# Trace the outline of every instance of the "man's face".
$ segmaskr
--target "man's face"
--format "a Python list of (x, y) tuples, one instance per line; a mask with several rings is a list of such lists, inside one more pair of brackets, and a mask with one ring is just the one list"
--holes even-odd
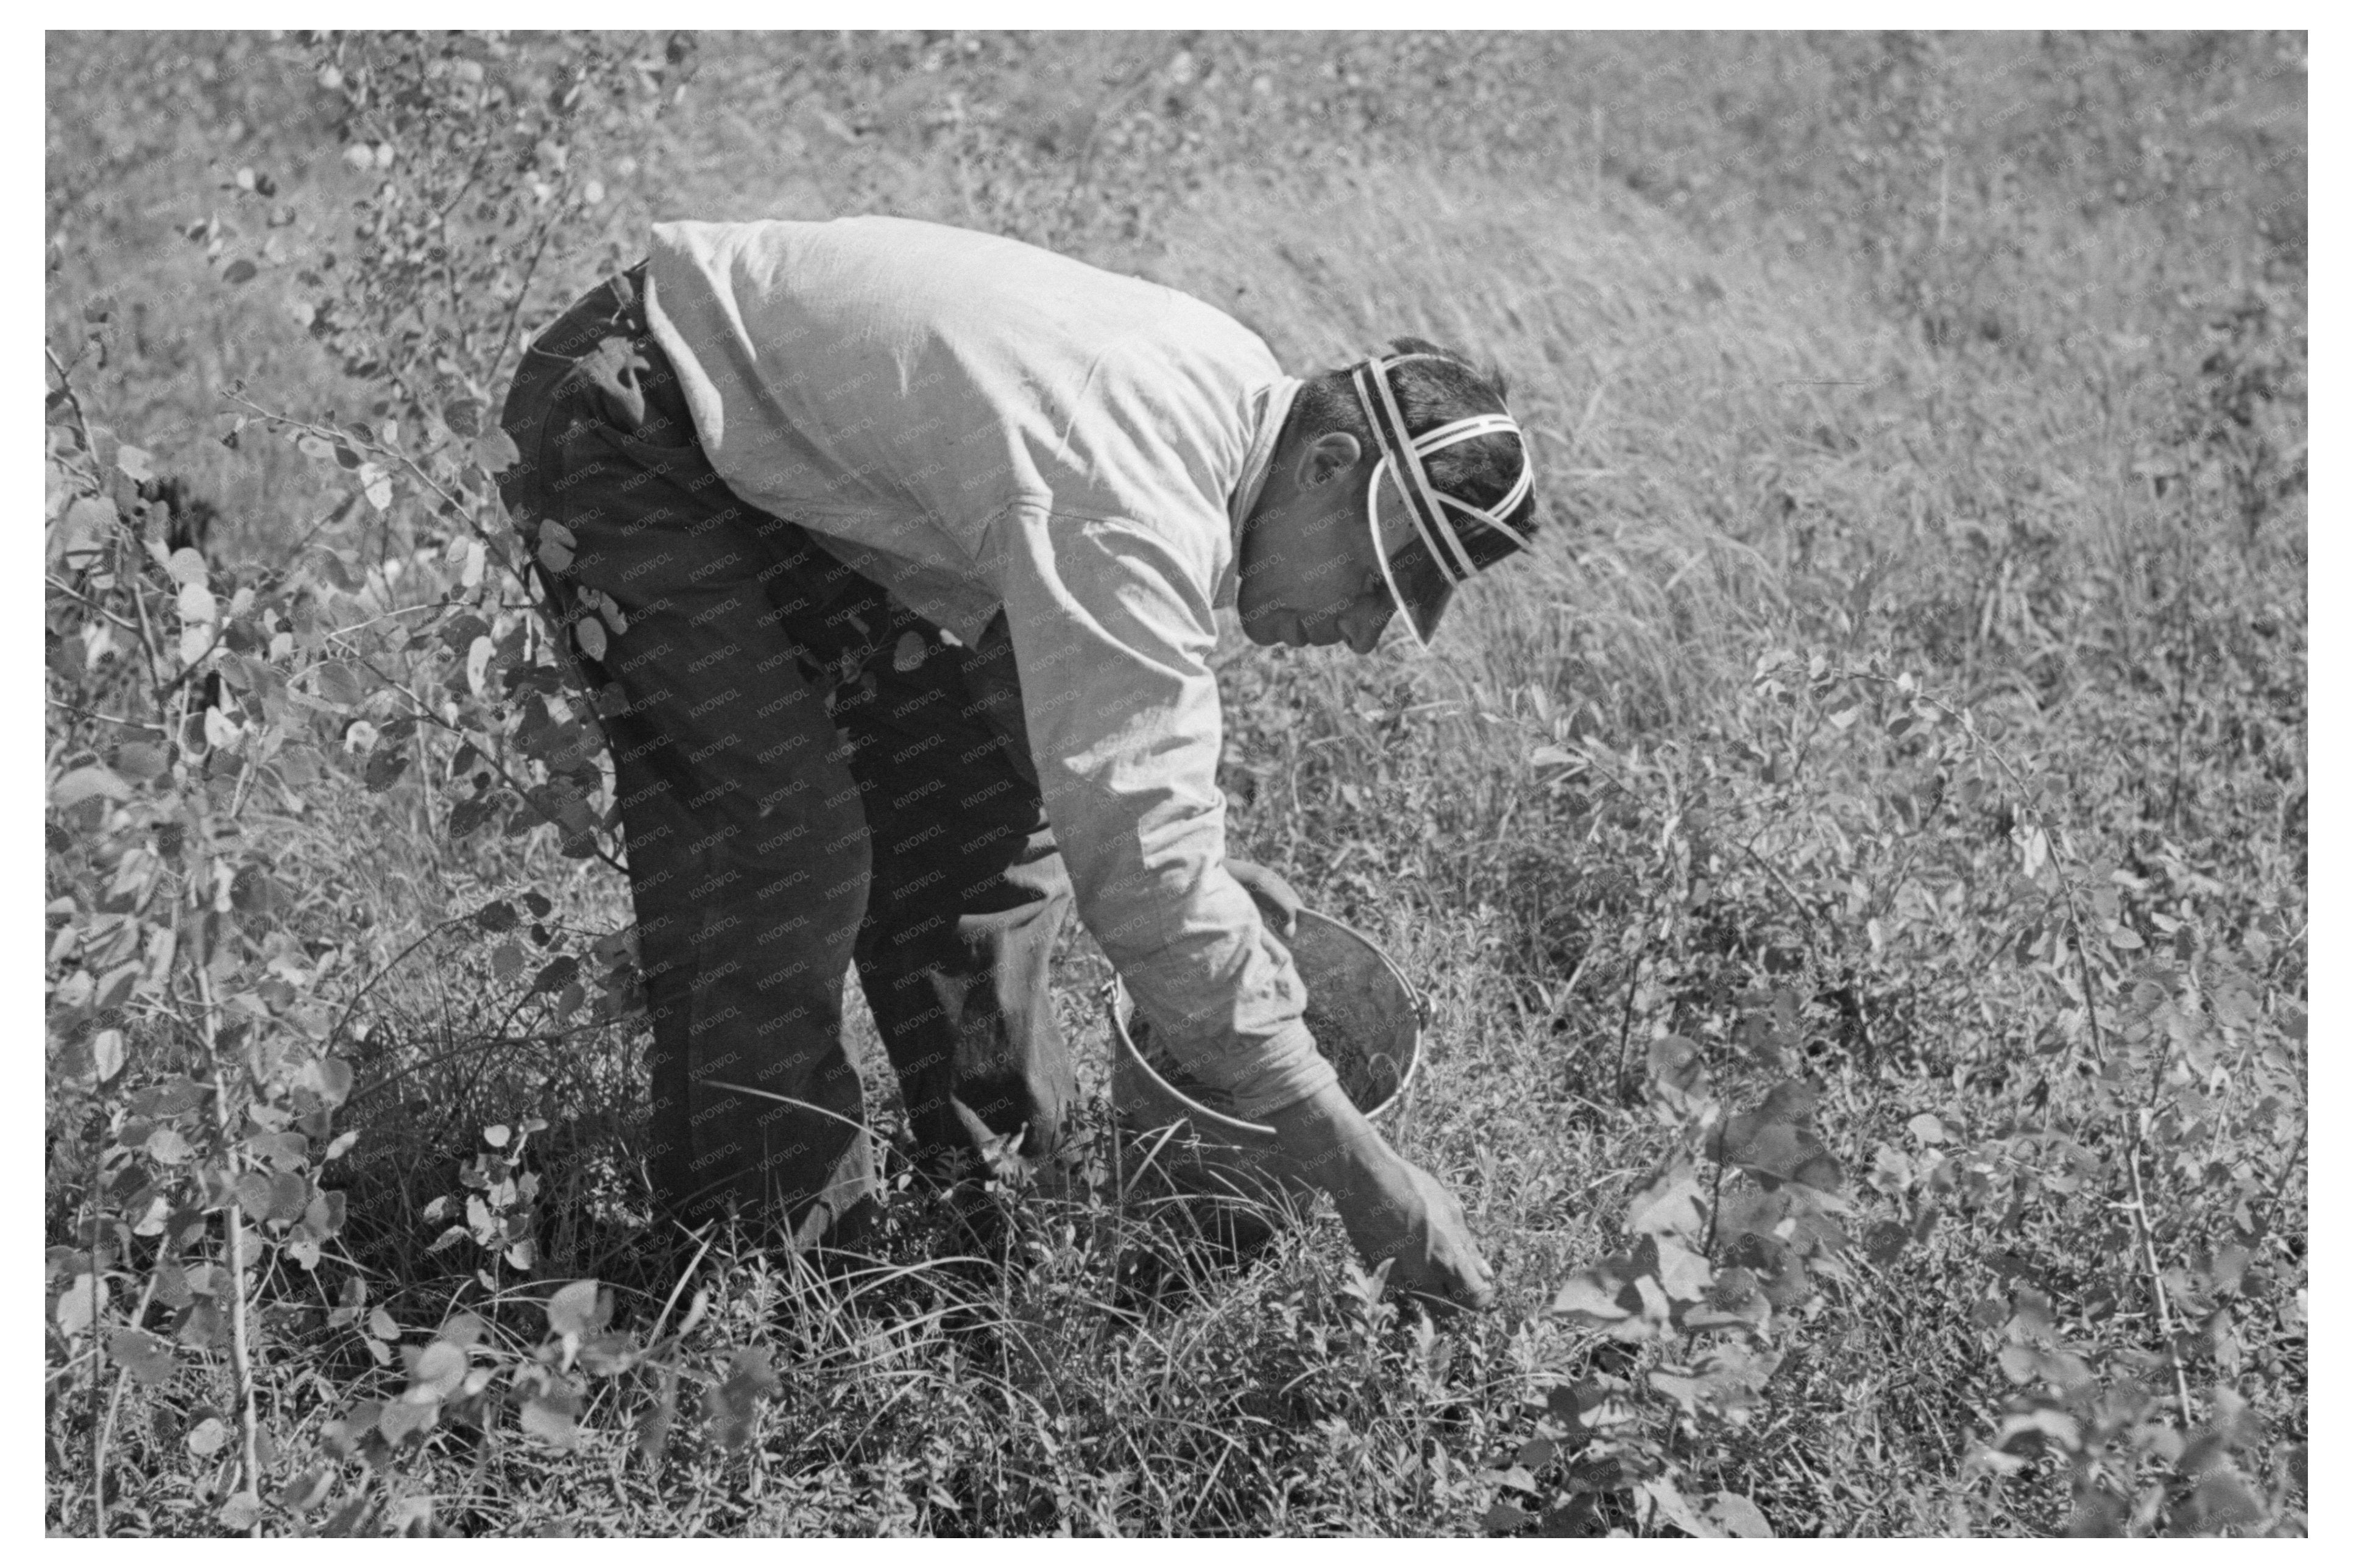
[[(1362, 453), (1353, 436), (1332, 431), (1293, 454), (1280, 456), (1244, 530), (1237, 606), (1246, 636), (1260, 646), (1323, 647), (1345, 642), (1358, 655), (1371, 653), (1396, 608), (1366, 529)], [(1392, 496), (1385, 512), (1403, 504), (1401, 496)]]

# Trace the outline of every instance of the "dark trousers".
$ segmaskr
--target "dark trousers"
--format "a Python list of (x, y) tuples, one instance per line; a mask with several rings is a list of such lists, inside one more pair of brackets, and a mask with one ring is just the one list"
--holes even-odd
[[(689, 1223), (731, 1209), (783, 1226), (796, 1243), (853, 1239), (872, 1211), (877, 1182), (858, 1077), (840, 1039), (845, 972), (853, 960), (902, 1089), (920, 1158), (935, 1170), (1008, 1139), (1033, 1157), (1050, 1148), (1073, 1087), (1049, 992), (1049, 958), (1071, 909), (1070, 883), (1046, 823), (1020, 725), (1009, 644), (996, 635), (965, 648), (829, 555), (804, 529), (741, 502), (706, 461), (668, 359), (644, 328), (640, 279), (596, 288), (529, 347), (501, 416), (522, 457), (500, 479), (507, 507), (529, 538), (552, 521), (573, 535), (573, 560), (553, 576), (555, 605), (571, 624), (594, 614), (607, 624), (602, 656), (582, 659), (605, 700), (653, 1029), (650, 1172), (659, 1198)], [(586, 587), (617, 605), (623, 630), (577, 596)]]

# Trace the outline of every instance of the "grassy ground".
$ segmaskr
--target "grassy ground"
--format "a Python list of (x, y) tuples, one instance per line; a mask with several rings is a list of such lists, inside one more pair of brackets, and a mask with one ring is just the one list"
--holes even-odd
[[(582, 940), (627, 924), (620, 880), (533, 834), (445, 843), (446, 799), (413, 778), (376, 794), (343, 771), (254, 801), (293, 930), (345, 952), (349, 1222), (316, 1274), (273, 1262), (255, 1330), (272, 1483), (315, 1473), (335, 1502), (269, 1510), (265, 1527), (658, 1533), (1668, 1532), (1693, 1523), (1663, 1498), (1746, 1497), (1778, 1533), (2036, 1533), (2100, 1525), (2103, 1488), (2181, 1528), (2299, 1529), (2306, 1420), (2303, 1102), (2306, 886), (2305, 94), (2300, 39), (2295, 38), (704, 39), (697, 80), (613, 190), (603, 219), (626, 247), (647, 217), (808, 216), (875, 207), (1005, 229), (1161, 279), (1235, 311), (1303, 370), (1410, 331), (1499, 360), (1535, 443), (1546, 513), (1540, 548), (1461, 595), (1436, 656), (1225, 649), (1232, 842), (1381, 942), (1435, 999), (1431, 1055), (1399, 1138), (1462, 1194), (1504, 1282), (1494, 1315), (1440, 1330), (1371, 1299), (1329, 1217), (1311, 1215), (1240, 1268), (1189, 1236), (1199, 1215), (1125, 1190), (1102, 1138), (1068, 1192), (1005, 1195), (1030, 1267), (1001, 1280), (935, 1263), (949, 1221), (905, 1194), (887, 1267), (843, 1289), (735, 1241), (681, 1253), (644, 1227), (632, 1029), (542, 1021), (467, 915), (527, 886)], [(229, 290), (181, 236), (240, 163), (271, 172), (308, 236), (353, 189), (308, 76), (248, 40), (51, 37), (48, 105), (52, 341), (103, 290), (131, 325), (78, 378), (82, 397), (220, 505), (216, 560), (286, 559), (342, 499), (322, 469), (270, 441), (218, 446), (222, 382), (307, 414), (359, 399), (290, 319), (280, 271)], [(1611, 1335), (1548, 1308), (1572, 1272), (1636, 1242), (1627, 1200), (1694, 1131), (1658, 1039), (1691, 1041), (1727, 1111), (1794, 1078), (1818, 1093), (1811, 1131), (1843, 1170), (1842, 1236), (1778, 1292), (1745, 1384), (1708, 1334)], [(530, 1360), (553, 1286), (586, 1276), (615, 1289), (617, 1325), (676, 1344), (690, 1393), (662, 1458), (638, 1451), (662, 1380), (637, 1372), (590, 1384), (574, 1450), (457, 1423), (366, 1459), (328, 1424), (405, 1384), (336, 1293), (356, 1274), (413, 1347), (473, 1312), (482, 1363)], [(111, 1482), (117, 1531), (214, 1531), (230, 1453), (190, 1441), (228, 1397), (216, 1355), (122, 1396)], [(533, 1267), (429, 1245), (484, 1131), (545, 1120), (516, 1160), (542, 1179)], [(2135, 1437), (2179, 1385), (2191, 1427), (2227, 1432), (2252, 1512)], [(90, 1528), (80, 1406), (51, 1410), (50, 1528)], [(1064, 957), (1066, 1021), (1101, 1088), (1100, 957), (1082, 937)], [(66, 1240), (87, 1167), (53, 1114), (50, 1221)], [(1563, 1419), (1576, 1388), (1617, 1400), (1613, 1423)], [(543, 313), (591, 273), (536, 279)], [(363, 510), (323, 535), (366, 552)], [(2083, 1378), (2019, 1358), (2073, 1354)]]

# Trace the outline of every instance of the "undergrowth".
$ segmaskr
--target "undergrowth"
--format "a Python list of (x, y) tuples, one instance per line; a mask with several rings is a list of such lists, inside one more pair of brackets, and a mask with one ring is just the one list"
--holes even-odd
[[(2307, 1510), (2304, 72), (2300, 37), (852, 36), (824, 40), (303, 34), (49, 37), (47, 551), (47, 1523), (57, 1533), (1208, 1534), (2297, 1533)], [(1382, 943), (1430, 994), (1431, 1057), (1393, 1131), (1461, 1194), (1505, 1284), (1497, 1313), (1433, 1324), (1356, 1267), (1333, 1218), (1187, 1198), (1104, 1117), (1099, 1061), (1070, 1154), (952, 1205), (899, 1169), (875, 1257), (818, 1268), (744, 1234), (657, 1224), (639, 1163), (644, 1034), (596, 698), (575, 672), (610, 607), (551, 623), (534, 578), (568, 543), (500, 515), (492, 409), (522, 340), (589, 281), (635, 259), (648, 217), (807, 216), (876, 207), (978, 225), (1149, 273), (1240, 314), (1302, 371), (1409, 330), (1501, 360), (1537, 452), (1543, 542), (1461, 596), (1437, 657), (1226, 649), (1227, 791), (1233, 843)], [(1105, 964), (1082, 936), (1057, 962), (1066, 1028), (1099, 1040)], [(901, 1120), (871, 1025), (856, 1032), (880, 1135)]]

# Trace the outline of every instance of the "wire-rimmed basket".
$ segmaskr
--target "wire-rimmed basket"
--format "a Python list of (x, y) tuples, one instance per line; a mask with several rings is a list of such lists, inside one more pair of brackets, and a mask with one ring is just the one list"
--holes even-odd
[[(1232, 1116), (1201, 1101), (1162, 1074), (1140, 1051), (1129, 1031), (1134, 1005), (1124, 984), (1114, 980), (1105, 999), (1113, 1047), (1113, 1096), (1115, 1111), (1130, 1136), (1181, 1184), (1255, 1194), (1273, 1185), (1298, 1185), (1305, 1176), (1285, 1158), (1272, 1127)], [(1361, 931), (1330, 916), (1302, 909), (1289, 947), (1314, 1006), (1329, 1000), (1346, 1014), (1370, 1073), (1365, 1083), (1345, 1086), (1363, 1113), (1377, 1123), (1394, 1119), (1406, 1100), (1419, 1067), (1428, 1013), (1426, 1000), (1390, 957)]]

